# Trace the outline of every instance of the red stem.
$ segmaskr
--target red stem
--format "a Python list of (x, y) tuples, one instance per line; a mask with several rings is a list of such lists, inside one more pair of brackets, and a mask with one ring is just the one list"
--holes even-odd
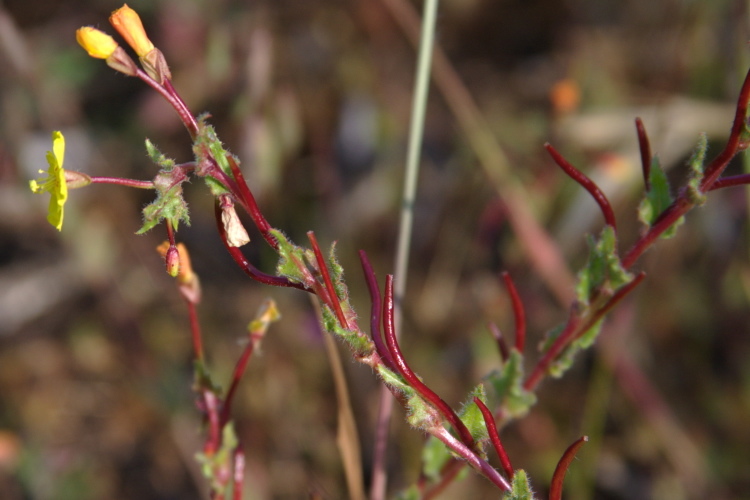
[(723, 188), (744, 185), (750, 184), (750, 174), (740, 174), (734, 176), (724, 177), (717, 180), (708, 190), (711, 191)]
[(443, 416), (449, 422), (459, 435), (463, 443), (471, 449), (474, 445), (474, 440), (469, 431), (464, 424), (449, 405), (430, 389), (418, 378), (407, 364), (398, 344), (394, 326), (393, 275), (386, 275), (385, 298), (383, 308), (383, 324), (386, 343), (396, 366), (399, 372), (409, 385), (417, 391), (422, 397), (430, 402)]
[(202, 362), (204, 359), (204, 354), (202, 342), (202, 338), (200, 324), (198, 319), (196, 306), (191, 300), (186, 300), (188, 309), (192, 340), (195, 356), (197, 361)]
[(153, 181), (147, 181), (112, 177), (90, 176), (89, 178), (92, 183), (107, 184), (119, 185), (142, 189), (154, 189), (154, 185)]
[(492, 413), (489, 409), (480, 399), (475, 397), (474, 401), (481, 411), (491, 440), (494, 448), (499, 458), (508, 479), (512, 480), (514, 475), (514, 471), (509, 458), (501, 442), (494, 418)]
[(629, 269), (654, 242), (664, 232), (671, 227), (674, 223), (694, 206), (682, 192), (677, 199), (660, 215), (645, 235), (642, 236), (631, 248), (623, 258), (621, 263), (625, 269)]
[(537, 363), (524, 384), (524, 389), (533, 391), (543, 378), (552, 363), (567, 346), (590, 328), (606, 314), (628, 294), (634, 290), (643, 280), (646, 276), (645, 272), (641, 272), (632, 280), (613, 294), (605, 304), (600, 307), (584, 322), (575, 309), (571, 311), (568, 323), (565, 328)]
[(232, 376), (230, 386), (224, 399), (224, 403), (222, 409), (220, 423), (222, 427), (228, 422), (230, 418), (231, 408), (236, 391), (237, 388), (242, 377), (246, 370), (250, 358), (254, 350), (255, 344), (255, 340), (250, 336), (247, 343), (244, 348), (241, 355), (236, 364)]
[(493, 336), (497, 342), (499, 351), (503, 362), (507, 361), (509, 357), (509, 349), (507, 343), (503, 337), (500, 329), (493, 323), (489, 323), (488, 327)]
[(550, 154), (555, 162), (574, 180), (590, 193), (599, 206), (605, 219), (606, 224), (612, 227), (616, 232), (616, 223), (615, 216), (610, 203), (599, 187), (590, 179), (563, 158), (549, 143), (545, 143), (544, 147)]
[(523, 304), (512, 279), (508, 272), (502, 272), (502, 275), (511, 298), (515, 322), (515, 347), (518, 352), (522, 353), (525, 345), (526, 329), (526, 319)]
[(580, 438), (567, 448), (559, 462), (554, 472), (550, 488), (549, 500), (562, 500), (563, 484), (565, 476), (576, 454), (583, 444), (588, 441), (587, 435)]
[(371, 315), (370, 322), (372, 339), (375, 345), (376, 350), (381, 358), (388, 368), (395, 372), (398, 371), (389, 351), (386, 347), (383, 341), (381, 331), (381, 312), (382, 302), (381, 295), (374, 271), (364, 250), (360, 250), (359, 255), (371, 301)]
[(312, 293), (311, 289), (300, 283), (296, 283), (289, 280), (287, 278), (269, 275), (255, 268), (245, 257), (239, 248), (230, 246), (227, 240), (226, 232), (223, 224), (221, 220), (221, 209), (217, 203), (215, 206), (215, 216), (220, 237), (223, 243), (225, 248), (232, 257), (237, 265), (250, 277), (258, 282), (274, 286), (287, 287), (295, 288)]
[[(714, 158), (706, 168), (699, 189), (701, 193), (706, 193), (712, 189), (730, 161), (740, 149), (744, 149), (746, 145), (740, 142), (745, 123), (750, 95), (750, 69), (743, 83), (737, 103), (735, 116), (729, 138), (725, 147), (719, 155)], [(683, 215), (696, 204), (689, 200), (686, 192), (683, 188), (676, 200), (662, 213), (646, 234), (637, 241), (622, 260), (622, 264), (626, 269), (630, 268), (654, 241)], [(730, 184), (724, 184), (717, 187), (724, 187)]]
[(329, 301), (329, 305), (335, 313), (341, 326), (345, 329), (351, 329), (341, 307), (340, 301), (332, 282), (328, 268), (313, 231), (307, 233), (308, 238), (311, 243), (316, 259), (320, 273), (323, 278), (328, 293)]
[(549, 367), (552, 363), (568, 344), (573, 341), (579, 331), (578, 327), (581, 323), (581, 319), (576, 310), (572, 308), (568, 321), (564, 329), (543, 356), (537, 363), (532, 372), (524, 383), (524, 390), (533, 391), (545, 375)]
[(237, 184), (238, 191), (241, 196), (242, 203), (248, 212), (263, 237), (272, 248), (277, 249), (279, 244), (274, 237), (270, 234), (271, 226), (262, 214), (253, 195), (248, 186), (240, 169), (232, 155), (227, 155), (227, 159)]
[(198, 128), (197, 121), (180, 96), (179, 96), (169, 80), (165, 80), (164, 86), (160, 84), (143, 71), (138, 68), (136, 76), (146, 83), (164, 97), (175, 110), (191, 136), (194, 140), (198, 133)]
[(650, 172), (652, 157), (649, 140), (643, 123), (640, 117), (636, 117), (635, 121), (638, 139), (645, 187), (646, 191), (650, 191)]
[(748, 105), (750, 98), (750, 70), (749, 70), (742, 85), (737, 104), (736, 111), (731, 131), (730, 136), (724, 149), (706, 168), (700, 187), (701, 192), (706, 193), (716, 181), (728, 164), (730, 160), (734, 157), (740, 148), (740, 140), (742, 133), (745, 128)]

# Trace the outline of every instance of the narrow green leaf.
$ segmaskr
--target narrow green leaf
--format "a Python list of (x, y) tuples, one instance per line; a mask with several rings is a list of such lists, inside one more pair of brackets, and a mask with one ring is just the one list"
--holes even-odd
[(578, 300), (581, 304), (588, 305), (593, 295), (601, 293), (610, 294), (632, 280), (633, 276), (622, 267), (616, 248), (616, 236), (614, 230), (611, 226), (605, 226), (598, 241), (589, 236), (587, 239), (590, 249), (589, 259), (586, 265), (579, 273), (578, 277), (577, 294)]
[(496, 371), (491, 372), (484, 380), (489, 383), (491, 407), (503, 407), (512, 417), (520, 417), (526, 414), (531, 406), (536, 403), (536, 395), (523, 388), (524, 371), (523, 366), (523, 355), (513, 348), (508, 359), (500, 372)]
[(522, 469), (520, 469), (515, 471), (511, 487), (511, 491), (504, 496), (504, 500), (533, 500), (536, 498), (533, 494), (527, 473)]

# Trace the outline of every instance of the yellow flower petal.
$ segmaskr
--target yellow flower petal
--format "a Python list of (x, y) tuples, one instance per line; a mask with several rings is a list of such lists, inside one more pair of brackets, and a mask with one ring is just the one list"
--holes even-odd
[(101, 31), (92, 27), (81, 27), (76, 32), (76, 39), (80, 45), (84, 48), (91, 57), (102, 59), (108, 59), (115, 51), (119, 46), (112, 37)]
[(147, 36), (139, 15), (125, 3), (122, 7), (113, 12), (109, 19), (111, 24), (133, 49), (139, 57), (143, 57), (154, 49), (154, 46)]
[[(65, 144), (64, 137), (61, 132), (56, 131), (52, 133), (53, 145), (53, 151), (46, 154), (46, 158), (49, 165), (47, 172), (47, 177), (30, 181), (30, 189), (35, 193), (49, 192), (51, 197), (48, 209), (47, 220), (55, 227), (61, 231), (63, 221), (64, 211), (64, 205), (68, 196), (68, 189), (65, 177), (65, 171), (62, 167), (64, 159)], [(42, 174), (46, 171), (40, 170)]]

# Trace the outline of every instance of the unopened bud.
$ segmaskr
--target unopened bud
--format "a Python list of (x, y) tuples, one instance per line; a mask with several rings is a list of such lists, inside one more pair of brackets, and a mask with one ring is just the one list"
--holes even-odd
[(179, 273), (180, 269), (180, 254), (176, 246), (170, 246), (167, 251), (165, 256), (165, 260), (166, 268), (168, 274), (173, 277), (177, 277)]

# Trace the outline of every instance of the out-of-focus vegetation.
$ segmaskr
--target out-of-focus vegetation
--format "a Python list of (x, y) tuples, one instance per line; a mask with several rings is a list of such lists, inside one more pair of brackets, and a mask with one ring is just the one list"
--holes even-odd
[[(68, 141), (67, 167), (94, 174), (149, 179), (155, 172), (142, 147), (145, 136), (178, 161), (191, 160), (189, 138), (169, 106), (137, 79), (127, 78), (88, 58), (74, 41), (76, 27), (100, 23), (120, 4), (107, 1), (9, 1), (0, 9), (0, 499), (200, 499), (204, 489), (193, 456), (201, 444), (199, 419), (192, 402), (189, 330), (185, 310), (155, 249), (165, 235), (158, 229), (135, 237), (149, 193), (97, 185), (72, 192), (61, 234), (45, 222), (46, 201), (29, 193), (27, 182), (43, 164), (51, 130), (61, 129)], [(638, 234), (635, 212), (642, 190), (633, 118), (642, 116), (654, 148), (677, 183), (687, 176), (683, 165), (703, 130), (716, 145), (728, 135), (737, 90), (749, 63), (747, 7), (737, 2), (675, 2), (443, 0), (437, 38), (477, 103), (527, 190), (538, 220), (557, 239), (573, 270), (586, 258), (584, 232), (598, 232), (602, 219), (594, 203), (547, 158), (541, 145), (548, 140), (604, 187), (619, 214), (621, 247), (626, 248)], [(194, 111), (208, 111), (226, 145), (243, 160), (242, 168), (269, 221), (299, 240), (312, 228), (322, 242), (336, 240), (360, 316), (368, 315), (369, 305), (355, 250), (366, 249), (380, 276), (391, 273), (415, 54), (384, 1), (142, 1), (131, 1), (171, 65), (175, 86)], [(648, 280), (610, 318), (598, 348), (587, 354), (563, 380), (545, 382), (533, 412), (501, 433), (514, 466), (528, 469), (537, 491), (544, 492), (561, 452), (582, 433), (592, 437), (567, 475), (570, 499), (739, 499), (750, 487), (746, 471), (750, 458), (750, 270), (745, 187), (712, 193), (705, 207), (690, 214), (674, 239), (662, 242), (640, 262)], [(566, 315), (528, 261), (507, 221), (505, 208), (441, 94), (433, 89), (428, 114), (402, 345), (417, 372), (453, 406), (499, 361), (486, 321), (512, 330), (512, 311), (497, 272), (508, 269), (518, 286), (529, 316), (530, 348)], [(266, 296), (276, 300), (283, 315), (253, 359), (235, 404), (238, 433), (248, 456), (247, 499), (347, 496), (336, 444), (335, 395), (322, 341), (308, 298), (293, 290), (265, 288), (247, 279), (228, 259), (215, 233), (212, 202), (197, 183), (187, 187), (193, 225), (177, 234), (189, 247), (205, 290), (201, 316), (216, 377), (229, 377), (246, 324)], [(416, 480), (423, 436), (407, 427), (396, 410), (389, 466), (393, 491)], [(370, 371), (348, 363), (354, 406), (368, 466), (377, 404), (377, 382)], [(471, 476), (445, 493), (445, 498), (497, 498), (485, 481)], [(257, 237), (245, 250), (266, 271), (275, 264)]]

